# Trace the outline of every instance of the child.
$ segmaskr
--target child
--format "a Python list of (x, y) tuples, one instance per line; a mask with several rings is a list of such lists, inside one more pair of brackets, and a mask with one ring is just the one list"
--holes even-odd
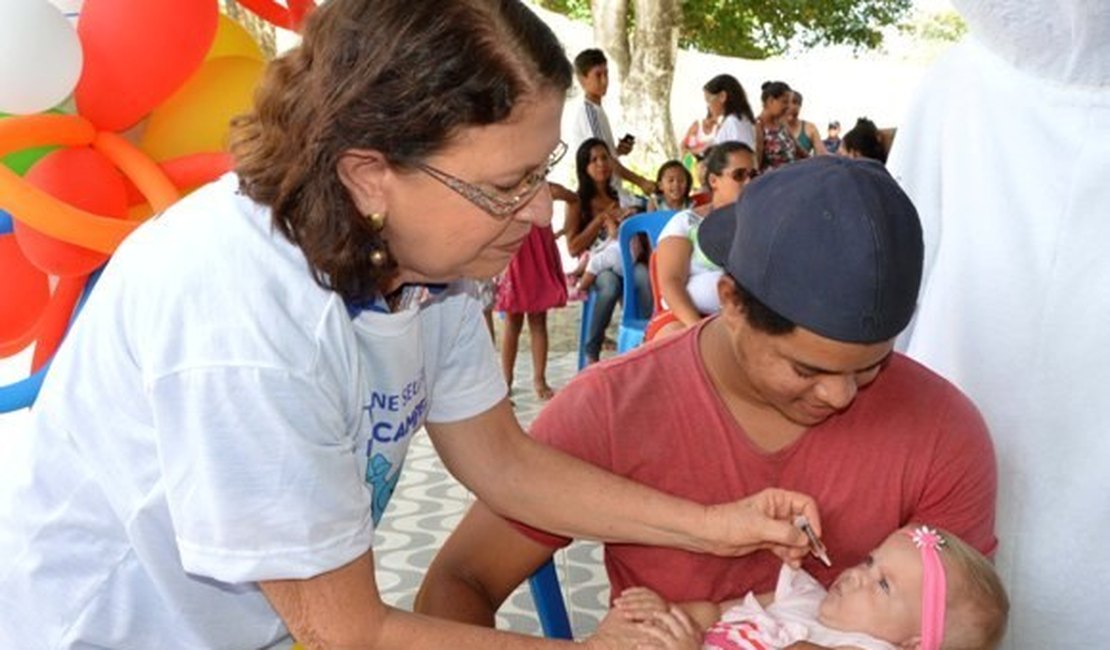
[(536, 396), (542, 400), (549, 400), (555, 394), (546, 381), (546, 367), (548, 351), (546, 320), (547, 310), (564, 306), (567, 298), (566, 287), (560, 257), (551, 227), (534, 225), (521, 247), (513, 257), (498, 286), (495, 309), (506, 314), (501, 346), (502, 369), (511, 394), (519, 339), (526, 316), (530, 333), (533, 368), (533, 385)]
[[(836, 649), (891, 650), (898, 648), (918, 650), (962, 649), (988, 650), (997, 646), (1003, 634), (1009, 609), (1008, 599), (990, 561), (952, 534), (922, 526), (911, 526), (892, 533), (861, 565), (844, 570), (827, 591), (807, 573), (784, 566), (774, 593), (758, 597), (750, 593), (744, 599), (717, 604), (707, 602), (682, 604), (678, 607), (696, 623), (692, 627), (654, 592), (644, 588), (627, 589), (615, 602), (615, 611), (627, 621), (655, 621), (667, 648), (712, 650), (725, 649), (784, 648), (800, 640)], [(706, 630), (701, 646), (695, 628)]]
[(691, 207), (690, 193), (692, 184), (692, 175), (679, 160), (669, 160), (658, 169), (656, 184), (658, 191), (648, 202), (648, 211), (663, 210), (682, 210)]

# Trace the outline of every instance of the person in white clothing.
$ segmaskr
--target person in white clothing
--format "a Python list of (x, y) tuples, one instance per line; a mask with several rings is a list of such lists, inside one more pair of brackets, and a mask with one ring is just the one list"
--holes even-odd
[(585, 140), (595, 138), (604, 141), (615, 155), (612, 160), (615, 170), (612, 182), (619, 191), (621, 181), (628, 181), (635, 185), (647, 196), (652, 196), (657, 190), (655, 183), (626, 167), (618, 159), (632, 151), (635, 140), (631, 134), (627, 134), (618, 141), (614, 138), (608, 118), (602, 105), (602, 100), (608, 90), (609, 81), (607, 57), (600, 49), (590, 48), (579, 53), (574, 60), (576, 76), (584, 94), (583, 101), (576, 111), (569, 136), (568, 149), (575, 152)]
[[(257, 91), (254, 111), (236, 120), (230, 138), (237, 171), (191, 195), (136, 230), (118, 249), (53, 363), (18, 455), (0, 459), (0, 646), (14, 648), (274, 648), (299, 642), (306, 648), (555, 648), (561, 644), (415, 616), (382, 603), (375, 583), (372, 541), (414, 435), (424, 427), (449, 470), (491, 506), (511, 517), (561, 533), (731, 555), (771, 545), (785, 558), (800, 557), (805, 539), (788, 524), (795, 511), (819, 517), (811, 498), (773, 490), (734, 503), (705, 505), (667, 496), (605, 473), (530, 440), (513, 416), (473, 283), (501, 272), (533, 226), (549, 222), (552, 203), (544, 180), (559, 152), (559, 120), (573, 72), (556, 38), (525, 4), (511, 0), (486, 3), (386, 3), (369, 0), (330, 0), (309, 14), (301, 44), (272, 62)], [(590, 648), (631, 648), (641, 631), (589, 638)]]
[(745, 186), (757, 174), (752, 150), (740, 142), (727, 142), (710, 148), (705, 159), (707, 184), (711, 193), (710, 203), (678, 212), (669, 220), (660, 233), (655, 254), (656, 280), (664, 309), (653, 315), (645, 330), (645, 340), (649, 341), (678, 332), (719, 311), (720, 307), (717, 284), (722, 273), (721, 269), (703, 254), (697, 244), (698, 228), (705, 217), (713, 210), (730, 206), (739, 199)]
[(722, 115), (720, 124), (715, 135), (715, 144), (731, 141), (741, 142), (754, 150), (756, 146), (755, 133), (755, 117), (742, 85), (736, 78), (728, 74), (722, 74), (713, 78), (703, 86), (703, 91), (710, 113)]
[(783, 565), (773, 593), (757, 595), (750, 592), (741, 599), (719, 603), (693, 602), (672, 605), (650, 589), (639, 587), (625, 589), (601, 626), (619, 627), (623, 622), (658, 622), (669, 647), (675, 650), (771, 650), (800, 647), (845, 650), (989, 650), (997, 646), (1004, 633), (1009, 610), (1009, 598), (989, 559), (949, 532), (912, 524), (893, 533), (859, 565), (844, 570), (827, 590), (804, 569)]
[(1106, 326), (1110, 321), (1110, 255), (1110, 182), (1110, 3), (1089, 0), (953, 0), (969, 27), (968, 36), (933, 66), (900, 126), (887, 165), (919, 208), (926, 245), (925, 270), (918, 314), (899, 344), (904, 351), (963, 388), (980, 407), (993, 435), (999, 462), (998, 536), (1005, 541), (995, 559), (1014, 599), (1011, 629), (1004, 647), (1013, 650), (1052, 648), (1110, 648), (1110, 627), (1101, 623), (1110, 597), (1110, 552), (1101, 532), (1110, 529), (1110, 443), (1104, 399), (1110, 373)]

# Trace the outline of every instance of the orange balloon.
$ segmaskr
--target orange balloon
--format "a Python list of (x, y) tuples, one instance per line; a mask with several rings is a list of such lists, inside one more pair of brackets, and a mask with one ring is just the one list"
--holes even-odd
[(49, 278), (25, 257), (12, 234), (0, 235), (0, 277), (3, 281), (0, 285), (0, 356), (7, 356), (22, 349), (33, 340), (35, 326), (49, 299)]
[(117, 134), (105, 131), (98, 133), (93, 142), (93, 148), (103, 154), (110, 160), (130, 179), (157, 212), (166, 209), (180, 198), (180, 194), (155, 162), (129, 142)]
[[(104, 156), (89, 148), (73, 148), (53, 151), (33, 166), (24, 177), (28, 183), (71, 205), (100, 215), (121, 219), (127, 217), (127, 196), (123, 178)], [(64, 242), (44, 234), (24, 223), (16, 220), (15, 233), (21, 248), (29, 260), (46, 273), (58, 276), (85, 276), (107, 261), (108, 254)]]

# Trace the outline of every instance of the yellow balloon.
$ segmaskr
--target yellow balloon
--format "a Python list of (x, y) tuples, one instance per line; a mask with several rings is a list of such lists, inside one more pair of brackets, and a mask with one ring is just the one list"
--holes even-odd
[(195, 153), (222, 151), (226, 150), (230, 119), (249, 110), (252, 105), (253, 91), (261, 76), (264, 64), (260, 61), (243, 57), (223, 57), (206, 61), (201, 67), (177, 92), (151, 113), (139, 147), (157, 162)]
[(205, 60), (233, 56), (239, 56), (265, 62), (265, 57), (259, 45), (246, 29), (236, 21), (221, 13), (218, 18), (218, 25), (215, 38)]

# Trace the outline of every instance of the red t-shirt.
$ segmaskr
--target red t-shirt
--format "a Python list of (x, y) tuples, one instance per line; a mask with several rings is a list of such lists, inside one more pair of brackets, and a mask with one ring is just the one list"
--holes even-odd
[[(995, 551), (994, 521), (997, 481), (994, 451), (985, 425), (975, 406), (949, 382), (898, 353), (845, 411), (806, 431), (794, 444), (770, 454), (755, 447), (716, 393), (698, 352), (697, 341), (704, 325), (583, 371), (545, 407), (531, 428), (533, 437), (606, 469), (671, 494), (706, 504), (729, 502), (774, 486), (813, 495), (820, 507), (824, 540), (834, 565), (829, 569), (810, 556), (803, 567), (827, 587), (839, 572), (861, 561), (893, 531), (913, 520), (948, 529), (987, 555)], [(624, 544), (606, 545), (605, 560), (613, 595), (635, 585), (649, 586), (671, 601), (708, 600), (715, 602), (773, 590), (781, 562), (766, 550), (740, 558), (723, 558), (670, 549)], [(519, 531), (540, 542), (555, 547), (570, 541), (518, 524)]]

